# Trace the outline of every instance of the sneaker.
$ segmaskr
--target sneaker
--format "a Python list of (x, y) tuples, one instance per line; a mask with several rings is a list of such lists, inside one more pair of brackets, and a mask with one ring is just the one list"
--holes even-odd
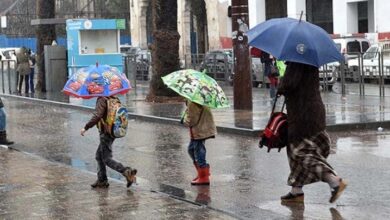
[(335, 202), (341, 195), (345, 189), (347, 185), (347, 182), (345, 180), (341, 179), (340, 180), (339, 186), (332, 188), (331, 189), (331, 197), (329, 201), (331, 203)]
[(91, 187), (94, 188), (108, 188), (109, 186), (109, 184), (107, 180), (103, 181), (97, 180), (95, 183), (91, 184)]
[(281, 202), (284, 203), (291, 203), (289, 202), (298, 203), (304, 203), (304, 193), (294, 194), (290, 192), (289, 193), (283, 196), (281, 196)]
[(125, 176), (127, 181), (127, 187), (130, 187), (135, 181), (136, 183), (136, 177), (135, 175), (137, 174), (137, 170), (136, 169), (132, 169), (128, 167), (127, 167), (125, 171), (123, 172), (123, 176)]

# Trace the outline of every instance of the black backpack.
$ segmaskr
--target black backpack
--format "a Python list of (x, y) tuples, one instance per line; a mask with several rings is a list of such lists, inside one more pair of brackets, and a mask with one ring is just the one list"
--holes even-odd
[(276, 96), (273, 106), (269, 121), (268, 121), (267, 125), (262, 133), (260, 133), (260, 137), (259, 146), (261, 148), (264, 146), (268, 147), (268, 151), (269, 153), (272, 148), (278, 148), (278, 153), (284, 147), (286, 147), (288, 143), (288, 131), (287, 114), (283, 112), (285, 104), (285, 102), (283, 103), (282, 108), (280, 112), (274, 112), (276, 103), (277, 102), (277, 98)]

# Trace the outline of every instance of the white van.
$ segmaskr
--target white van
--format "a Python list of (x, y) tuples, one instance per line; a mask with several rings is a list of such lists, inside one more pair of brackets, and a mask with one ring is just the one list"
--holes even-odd
[[(381, 54), (383, 57), (383, 75), (386, 77), (390, 77), (390, 41), (382, 41), (377, 44), (374, 44), (364, 53), (362, 58), (363, 62), (363, 70), (365, 77), (370, 78), (375, 78), (379, 76), (379, 68), (380, 59), (382, 59)], [(349, 72), (353, 74), (354, 78), (358, 79), (359, 75), (359, 59), (353, 59), (348, 61)]]

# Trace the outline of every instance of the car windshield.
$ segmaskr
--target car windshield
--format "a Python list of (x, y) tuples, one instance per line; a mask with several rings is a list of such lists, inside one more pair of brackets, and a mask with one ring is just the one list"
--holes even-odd
[(369, 48), (365, 53), (364, 52), (363, 59), (374, 59), (376, 55), (376, 54), (378, 51), (378, 47), (373, 47)]

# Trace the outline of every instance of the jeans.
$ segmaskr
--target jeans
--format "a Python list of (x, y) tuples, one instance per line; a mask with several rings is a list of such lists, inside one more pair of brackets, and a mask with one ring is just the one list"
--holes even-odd
[(208, 166), (207, 162), (206, 161), (206, 155), (205, 140), (194, 140), (192, 139), (188, 147), (188, 152), (193, 161), (193, 162), (197, 162), (199, 167), (203, 168)]
[(28, 82), (29, 80), (29, 86), (32, 94), (33, 93), (35, 92), (34, 87), (34, 76), (35, 72), (34, 68), (30, 68), (31, 70), (30, 74), (29, 75)]
[(98, 180), (103, 181), (107, 180), (107, 175), (106, 166), (107, 166), (116, 171), (122, 174), (126, 169), (122, 164), (116, 161), (112, 158), (112, 144), (115, 139), (110, 136), (111, 135), (105, 134), (100, 134), (100, 143), (98, 149), (97, 148), (95, 159), (97, 160), (98, 168), (97, 172), (98, 170), (97, 177), (98, 175)]
[(278, 78), (273, 76), (268, 76), (270, 83), (270, 98), (273, 99), (276, 97), (277, 88), (278, 84)]
[(6, 130), (6, 114), (4, 108), (2, 108), (4, 107), (0, 108), (0, 131), (2, 131)]

